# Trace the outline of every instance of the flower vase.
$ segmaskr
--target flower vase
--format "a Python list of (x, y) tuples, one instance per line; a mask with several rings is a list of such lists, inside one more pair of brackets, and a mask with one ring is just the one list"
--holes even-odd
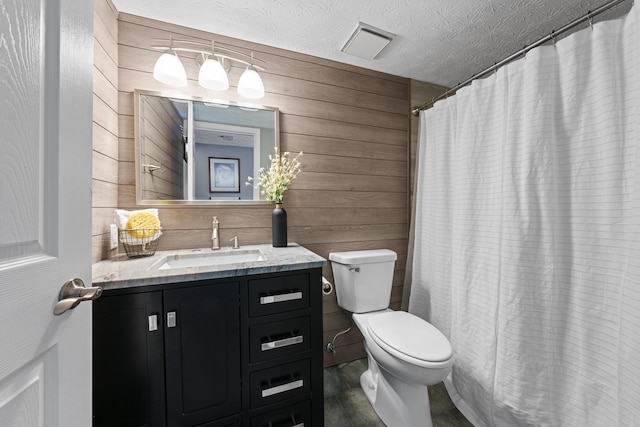
[(272, 213), (272, 247), (287, 247), (287, 215), (286, 211), (282, 206), (282, 204), (277, 203), (275, 208)]

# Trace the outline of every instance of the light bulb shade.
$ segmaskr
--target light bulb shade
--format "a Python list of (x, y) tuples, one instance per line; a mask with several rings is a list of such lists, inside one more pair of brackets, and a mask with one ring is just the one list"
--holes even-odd
[(258, 73), (252, 67), (248, 67), (241, 76), (239, 81), (237, 90), (240, 95), (248, 98), (257, 99), (264, 97), (264, 86), (262, 81)]
[(208, 89), (219, 91), (225, 90), (229, 88), (229, 81), (226, 73), (219, 61), (210, 58), (205, 60), (200, 68), (198, 81), (201, 86)]
[(158, 59), (155, 64), (153, 74), (154, 78), (159, 81), (168, 85), (179, 87), (187, 86), (187, 78), (185, 69), (178, 57), (176, 55), (168, 53), (163, 53)]

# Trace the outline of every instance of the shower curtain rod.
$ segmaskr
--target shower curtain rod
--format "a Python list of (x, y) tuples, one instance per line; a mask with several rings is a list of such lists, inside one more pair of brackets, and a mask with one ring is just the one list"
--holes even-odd
[(557, 30), (552, 31), (550, 34), (527, 46), (499, 62), (476, 74), (464, 81), (449, 89), (440, 95), (423, 104), (412, 109), (412, 113), (415, 117), (419, 115), (419, 111), (424, 110), (431, 106), (436, 102), (446, 97), (450, 94), (465, 86), (475, 80), (495, 71), (502, 66), (512, 61), (525, 54), (530, 50), (556, 38), (558, 35), (563, 33), (588, 20), (591, 22), (594, 17), (607, 10), (627, 0), (612, 0), (592, 11), (588, 11), (585, 15), (569, 23)]

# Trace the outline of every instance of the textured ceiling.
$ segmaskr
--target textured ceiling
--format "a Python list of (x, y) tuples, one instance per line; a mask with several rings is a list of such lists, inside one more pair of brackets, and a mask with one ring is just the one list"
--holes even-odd
[[(451, 87), (479, 72), (546, 35), (603, 4), (606, 0), (315, 0), (111, 0), (119, 11), (324, 58), (435, 84)], [(370, 61), (349, 55), (340, 51), (359, 21), (397, 35), (376, 59)], [(630, 8), (632, 0), (628, 0), (612, 10), (596, 18), (595, 22), (622, 14)]]

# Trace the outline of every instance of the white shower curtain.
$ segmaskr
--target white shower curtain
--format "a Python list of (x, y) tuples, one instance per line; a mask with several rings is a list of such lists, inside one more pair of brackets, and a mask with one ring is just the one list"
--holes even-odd
[(635, 6), (624, 18), (596, 24), (550, 45), (531, 50), (524, 58), (499, 69), (497, 73), (458, 91), (454, 96), (421, 113), (412, 282), (409, 311), (427, 319), (450, 338), (456, 360), (446, 385), (459, 409), (477, 426), (640, 426), (640, 58), (638, 18)]

